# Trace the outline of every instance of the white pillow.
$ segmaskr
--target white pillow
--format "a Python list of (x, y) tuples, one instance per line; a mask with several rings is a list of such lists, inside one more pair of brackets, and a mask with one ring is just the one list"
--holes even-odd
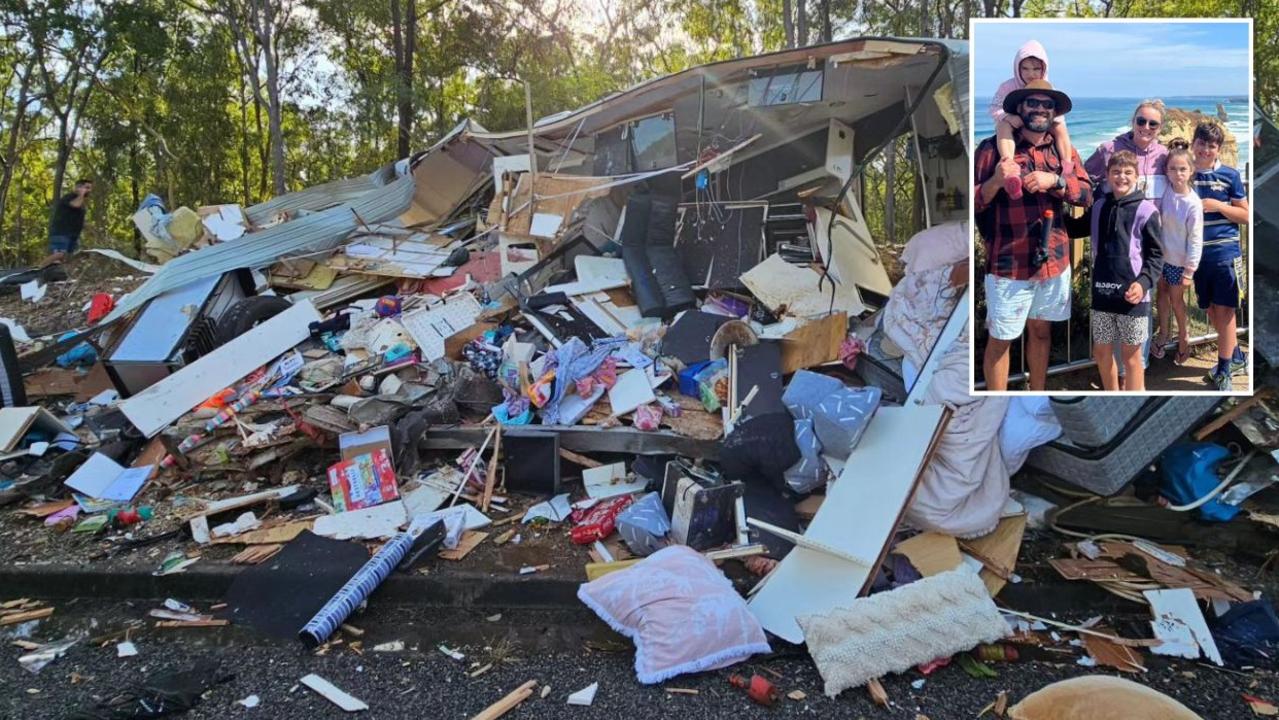
[(772, 652), (762, 629), (734, 588), (713, 563), (687, 546), (677, 545), (662, 549), (627, 569), (613, 572), (580, 587), (577, 596), (614, 630), (631, 639), (636, 645), (635, 666), (639, 682), (654, 685), (681, 674), (717, 669), (740, 662), (753, 654)]

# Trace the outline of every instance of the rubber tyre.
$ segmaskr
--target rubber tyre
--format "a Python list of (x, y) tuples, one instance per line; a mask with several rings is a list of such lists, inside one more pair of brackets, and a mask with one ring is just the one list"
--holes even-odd
[(217, 322), (219, 340), (221, 344), (228, 343), (262, 322), (290, 308), (293, 304), (281, 297), (264, 295), (246, 298), (233, 305)]

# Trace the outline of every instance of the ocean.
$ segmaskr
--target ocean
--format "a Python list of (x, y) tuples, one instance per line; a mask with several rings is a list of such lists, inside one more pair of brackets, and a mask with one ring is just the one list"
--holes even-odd
[[(1067, 117), (1071, 138), (1081, 158), (1086, 161), (1099, 144), (1131, 129), (1129, 124), (1134, 110), (1142, 98), (1072, 98), (1073, 108)], [(1216, 115), (1218, 102), (1223, 105), (1228, 117), (1227, 127), (1239, 143), (1241, 170), (1251, 159), (1251, 128), (1249, 121), (1251, 103), (1244, 97), (1162, 97), (1166, 106), (1188, 111), (1197, 110), (1212, 116)], [(994, 124), (987, 111), (991, 99), (985, 98), (976, 109), (976, 136), (978, 141), (994, 134)]]

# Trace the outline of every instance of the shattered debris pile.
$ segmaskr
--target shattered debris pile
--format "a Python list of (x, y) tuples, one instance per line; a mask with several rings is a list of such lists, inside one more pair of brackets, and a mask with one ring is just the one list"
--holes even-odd
[[(1200, 564), (1178, 530), (1216, 523), (1253, 549), (1273, 533), (1279, 415), (1269, 394), (1220, 410), (1203, 398), (1029, 399), (969, 395), (966, 57), (955, 44), (867, 39), (710, 66), (663, 78), (519, 133), (493, 134), (465, 122), (427, 151), (366, 176), (293, 193), (256, 206), (167, 210), (151, 197), (133, 216), (158, 266), (136, 266), (148, 279), (93, 299), (68, 332), (32, 339), (11, 329), (16, 351), (1, 362), (13, 391), (0, 414), (6, 552), (27, 562), (100, 561), (149, 552), (159, 575), (198, 570), (200, 562), (244, 565), (222, 607), (209, 613), (166, 609), (166, 623), (242, 623), (327, 653), (351, 614), (394, 572), (433, 572), (432, 557), (534, 580), (541, 572), (585, 579), (578, 598), (634, 645), (641, 684), (728, 666), (786, 643), (807, 644), (832, 696), (892, 672), (931, 673), (952, 660), (976, 678), (1019, 656), (1146, 671), (1149, 652), (1240, 665), (1275, 664), (1271, 602)], [(1025, 537), (1048, 539), (1060, 530), (1071, 540), (1049, 564), (1064, 580), (1093, 582), (1153, 618), (1142, 627), (1045, 618), (1010, 607), (1026, 594), (1017, 559)], [(916, 134), (927, 227), (894, 256), (872, 235), (858, 201), (861, 169), (897, 134)], [(367, 706), (316, 675), (306, 685), (349, 710)], [(758, 703), (776, 702), (776, 690), (760, 676), (736, 681)], [(1047, 478), (1049, 500), (1009, 489), (1014, 478)], [(531, 698), (535, 682), (500, 701), (491, 718)], [(20, 603), (0, 610), (0, 622), (44, 611)], [(1125, 496), (1117, 505), (1087, 491)], [(595, 688), (572, 696), (590, 705)]]

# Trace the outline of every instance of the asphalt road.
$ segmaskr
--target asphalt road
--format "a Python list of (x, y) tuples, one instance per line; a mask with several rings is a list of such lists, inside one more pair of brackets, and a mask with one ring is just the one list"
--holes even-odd
[[(551, 688), (544, 699), (539, 692), (507, 718), (753, 718), (792, 717), (946, 719), (973, 718), (1004, 689), (1013, 701), (1053, 681), (1092, 672), (1067, 655), (1061, 664), (1031, 661), (993, 665), (1000, 677), (976, 681), (953, 664), (930, 675), (919, 690), (910, 685), (922, 676), (913, 671), (884, 680), (893, 707), (874, 706), (863, 689), (850, 690), (834, 700), (821, 695), (821, 680), (808, 656), (795, 648), (725, 670), (675, 678), (661, 686), (642, 686), (635, 680), (631, 645), (584, 614), (539, 612), (503, 613), (501, 618), (474, 612), (398, 606), (373, 608), (351, 622), (364, 630), (362, 656), (343, 643), (320, 655), (303, 650), (298, 642), (270, 640), (246, 628), (162, 630), (143, 617), (154, 604), (95, 604), (83, 601), (59, 607), (54, 617), (35, 630), (32, 640), (44, 642), (79, 630), (98, 638), (132, 626), (131, 636), (139, 649), (137, 657), (118, 659), (114, 642), (81, 642), (36, 675), (21, 668), (16, 658), (24, 652), (11, 644), (11, 628), (0, 629), (0, 718), (62, 718), (158, 673), (186, 669), (201, 660), (213, 659), (232, 680), (209, 689), (201, 704), (182, 718), (260, 718), (313, 720), (350, 716), (297, 682), (304, 675), (315, 672), (371, 706), (365, 718), (469, 718), (531, 678)], [(1208, 719), (1254, 718), (1240, 693), (1274, 695), (1279, 683), (1273, 673), (1236, 674), (1184, 661), (1172, 663), (1149, 657), (1150, 672), (1140, 681), (1177, 698)], [(798, 689), (808, 695), (802, 702), (784, 698), (775, 708), (759, 707), (726, 681), (732, 672), (764, 674), (785, 694)], [(566, 696), (594, 682), (601, 684), (592, 707), (567, 706)], [(437, 651), (436, 644), (452, 637), (467, 659), (460, 663)], [(372, 646), (398, 638), (407, 644), (404, 652), (372, 652)], [(256, 694), (261, 705), (249, 710), (235, 701)], [(671, 695), (664, 690), (671, 687), (696, 689), (697, 695)], [(492, 668), (471, 678), (472, 673), (491, 663)]]

